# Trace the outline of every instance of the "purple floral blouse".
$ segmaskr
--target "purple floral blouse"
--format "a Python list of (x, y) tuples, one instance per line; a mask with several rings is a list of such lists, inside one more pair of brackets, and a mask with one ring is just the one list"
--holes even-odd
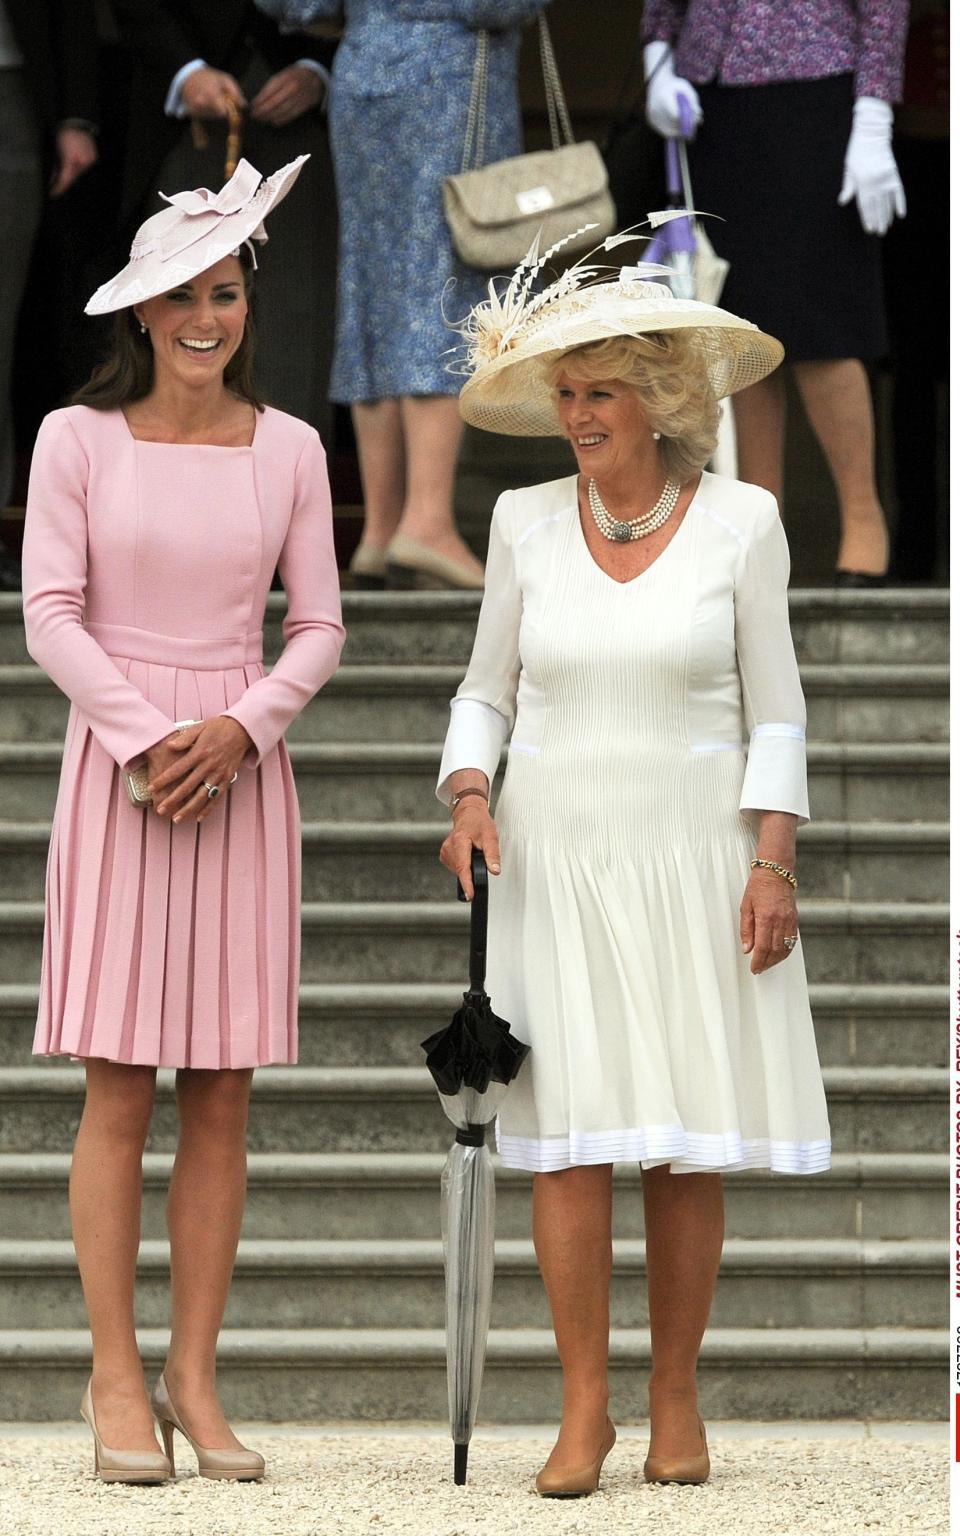
[(849, 72), (855, 73), (855, 95), (900, 100), (910, 0), (645, 0), (642, 25), (644, 42), (663, 40), (676, 46), (676, 73), (696, 84), (715, 80), (724, 85), (762, 84), (777, 81), (823, 78)]

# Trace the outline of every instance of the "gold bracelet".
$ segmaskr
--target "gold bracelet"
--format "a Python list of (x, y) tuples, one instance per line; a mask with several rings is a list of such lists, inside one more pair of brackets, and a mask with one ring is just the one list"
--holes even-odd
[(751, 861), (751, 869), (761, 868), (770, 870), (785, 879), (795, 891), (798, 886), (796, 874), (779, 863), (769, 860), (760, 858), (756, 858)]

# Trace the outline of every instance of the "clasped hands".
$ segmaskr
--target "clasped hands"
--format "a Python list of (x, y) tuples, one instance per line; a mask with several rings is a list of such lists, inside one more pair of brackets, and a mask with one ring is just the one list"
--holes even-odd
[[(191, 819), (202, 822), (223, 798), (252, 743), (247, 731), (232, 717), (219, 715), (174, 733), (154, 745), (146, 753), (153, 807), (158, 815), (172, 818), (175, 823)], [(211, 799), (208, 794), (208, 785), (217, 785), (222, 793)]]
[[(294, 63), (279, 71), (270, 78), (249, 105), (250, 117), (274, 127), (286, 126), (320, 104), (326, 91), (323, 78), (317, 71), (299, 63)], [(225, 97), (233, 102), (239, 111), (247, 110), (248, 104), (242, 89), (236, 79), (229, 73), (204, 66), (188, 76), (181, 89), (181, 98), (190, 115), (196, 118), (222, 118), (226, 112)]]

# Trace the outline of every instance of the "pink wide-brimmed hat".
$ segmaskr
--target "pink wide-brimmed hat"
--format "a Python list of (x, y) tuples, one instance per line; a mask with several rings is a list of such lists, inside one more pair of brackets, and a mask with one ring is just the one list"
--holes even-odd
[(120, 310), (154, 297), (187, 282), (228, 255), (235, 254), (245, 242), (268, 240), (262, 220), (290, 191), (309, 155), (301, 155), (265, 179), (247, 160), (241, 158), (233, 175), (218, 194), (202, 188), (160, 196), (170, 205), (145, 221), (135, 235), (127, 265), (94, 293), (84, 309), (88, 315), (98, 315)]

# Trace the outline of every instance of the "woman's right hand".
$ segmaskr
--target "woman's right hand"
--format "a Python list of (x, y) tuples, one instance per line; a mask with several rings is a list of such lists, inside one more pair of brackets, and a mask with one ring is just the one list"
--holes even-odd
[(473, 899), (474, 891), (471, 869), (473, 848), (482, 849), (489, 873), (496, 875), (500, 873), (500, 853), (497, 829), (488, 807), (479, 796), (471, 796), (460, 803), (453, 813), (453, 827), (442, 845), (440, 852), (440, 862), (458, 877), (468, 901)]
[[(173, 745), (181, 740), (180, 733), (175, 733), (163, 739), (147, 750), (145, 756), (149, 774), (148, 782), (153, 783), (161, 773), (182, 761), (182, 751)], [(184, 769), (184, 777), (188, 770)]]

